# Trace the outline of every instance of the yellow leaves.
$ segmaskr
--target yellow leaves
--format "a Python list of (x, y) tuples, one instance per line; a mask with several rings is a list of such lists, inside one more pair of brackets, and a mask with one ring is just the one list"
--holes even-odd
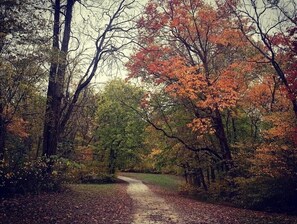
[(151, 152), (148, 156), (149, 158), (153, 158), (161, 154), (162, 152), (162, 150), (158, 148), (153, 148)]

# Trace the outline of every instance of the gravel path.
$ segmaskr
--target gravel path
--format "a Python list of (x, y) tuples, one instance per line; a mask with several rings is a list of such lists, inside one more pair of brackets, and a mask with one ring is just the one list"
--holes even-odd
[(123, 177), (119, 177), (130, 184), (123, 183), (99, 185), (68, 185), (68, 190), (63, 192), (55, 193), (43, 193), (39, 195), (31, 195), (0, 199), (0, 223), (7, 224), (75, 224), (151, 224), (297, 224), (297, 216), (291, 216), (283, 214), (259, 212), (202, 202), (181, 196), (176, 192), (172, 191), (153, 185), (145, 185), (140, 181), (131, 178)]
[(154, 185), (148, 185), (151, 191), (165, 200), (167, 204), (169, 204), (175, 208), (183, 219), (184, 224), (297, 224), (297, 216), (283, 214), (263, 212), (237, 208), (222, 205), (203, 202), (188, 198), (180, 195), (176, 192), (169, 191), (161, 188)]
[(297, 217), (283, 214), (261, 212), (237, 208), (202, 202), (181, 196), (177, 192), (169, 191), (154, 185), (148, 184), (147, 186), (138, 180), (122, 176), (118, 178), (129, 183), (127, 191), (133, 201), (134, 212), (132, 224), (169, 224), (173, 223), (178, 224), (297, 224)]
[(133, 224), (158, 224), (165, 223), (180, 224), (184, 223), (179, 216), (173, 207), (171, 207), (167, 202), (166, 204), (165, 200), (154, 193), (145, 185), (141, 181), (126, 177), (122, 176), (117, 177), (129, 183), (127, 191), (130, 196), (133, 200), (135, 208), (135, 212), (133, 216)]

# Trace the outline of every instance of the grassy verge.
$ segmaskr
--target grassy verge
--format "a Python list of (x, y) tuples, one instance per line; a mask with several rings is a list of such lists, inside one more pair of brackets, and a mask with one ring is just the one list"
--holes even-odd
[(162, 174), (158, 174), (138, 173), (128, 173), (124, 172), (126, 173), (120, 173), (120, 175), (121, 175), (137, 179), (142, 181), (147, 184), (157, 185), (158, 186), (166, 189), (167, 190), (174, 191), (178, 191), (179, 186), (183, 183), (183, 178), (178, 176)]

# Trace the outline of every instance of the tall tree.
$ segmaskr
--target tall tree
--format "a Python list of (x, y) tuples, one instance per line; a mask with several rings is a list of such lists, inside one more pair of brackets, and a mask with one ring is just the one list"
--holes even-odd
[[(113, 2), (104, 2), (101, 6), (97, 8), (99, 14), (101, 14), (101, 21), (91, 21), (92, 34), (95, 38), (91, 38), (94, 42), (94, 51), (88, 63), (87, 69), (80, 77), (74, 88), (70, 89), (67, 76), (72, 77), (72, 71), (66, 72), (69, 67), (69, 60), (74, 53), (70, 53), (69, 47), (70, 41), (74, 39), (80, 43), (79, 37), (71, 37), (73, 17), (73, 11), (76, 5), (81, 5), (84, 7), (93, 6), (74, 0), (63, 1), (57, 0), (53, 4), (54, 13), (53, 32), (52, 55), (49, 77), (49, 81), (47, 97), (46, 113), (44, 126), (43, 141), (43, 154), (49, 156), (57, 154), (58, 143), (68, 121), (79, 99), (81, 93), (91, 82), (97, 72), (101, 71), (107, 59), (114, 57), (114, 55), (127, 45), (129, 41), (126, 38), (131, 28), (131, 18), (126, 11), (130, 9), (134, 1), (124, 0)], [(79, 46), (73, 50), (79, 55)], [(97, 26), (92, 25), (95, 22)], [(70, 95), (71, 91), (74, 94)]]
[(250, 70), (250, 66), (242, 59), (246, 54), (244, 47), (245, 43), (242, 34), (234, 29), (235, 25), (229, 13), (224, 13), (218, 9), (198, 0), (194, 1), (172, 1), (168, 2), (150, 1), (143, 16), (138, 22), (140, 43), (141, 47), (128, 65), (132, 77), (143, 77), (144, 80), (148, 80), (165, 87), (165, 91), (174, 98), (184, 103), (187, 109), (192, 111), (192, 121), (188, 125), (198, 136), (215, 135), (218, 141), (218, 146), (227, 165), (226, 168), (232, 164), (232, 157), (230, 147), (224, 127), (222, 116), (225, 110), (236, 105), (241, 77)]
[[(44, 125), (43, 144), (43, 153), (46, 155), (54, 155), (56, 152), (58, 144), (58, 139), (60, 131), (60, 126), (59, 124), (60, 120), (61, 104), (63, 96), (64, 81), (65, 77), (66, 63), (66, 57), (68, 52), (70, 37), (71, 30), (72, 14), (75, 0), (67, 0), (64, 14), (62, 14), (62, 8), (60, 0), (56, 0), (53, 5), (54, 11), (53, 33), (53, 37), (52, 48), (53, 49), (52, 60), (50, 67), (48, 88), (47, 95), (46, 112)], [(64, 15), (64, 30), (65, 31), (61, 32), (61, 15)], [(62, 41), (61, 48), (59, 42), (61, 37), (62, 34)]]

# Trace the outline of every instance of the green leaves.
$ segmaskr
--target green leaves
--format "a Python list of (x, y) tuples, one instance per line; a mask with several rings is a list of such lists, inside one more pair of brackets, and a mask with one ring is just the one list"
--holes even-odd
[(145, 123), (135, 111), (138, 109), (143, 94), (140, 88), (131, 85), (121, 80), (114, 80), (109, 82), (99, 97), (97, 116), (97, 123), (99, 127), (97, 131), (96, 135), (99, 140), (97, 143), (97, 149), (99, 153), (104, 155), (104, 159), (108, 167), (112, 166), (112, 171), (116, 167), (125, 168), (135, 166), (139, 158), (138, 152), (143, 149)]

